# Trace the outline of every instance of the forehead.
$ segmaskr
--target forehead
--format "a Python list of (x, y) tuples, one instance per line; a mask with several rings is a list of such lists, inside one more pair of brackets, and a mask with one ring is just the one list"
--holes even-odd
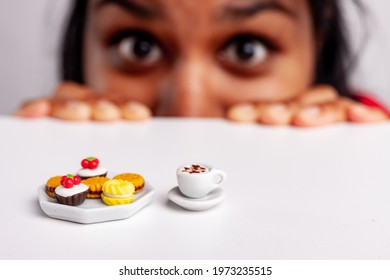
[(173, 19), (177, 18), (181, 20), (185, 19), (188, 20), (196, 18), (212, 18), (214, 19), (223, 18), (224, 14), (229, 14), (230, 11), (233, 16), (235, 11), (239, 11), (249, 12), (255, 10), (265, 10), (284, 11), (293, 14), (297, 17), (307, 14), (307, 0), (200, 0), (113, 0), (90, 0), (90, 7), (97, 7), (106, 6), (111, 4), (116, 5), (137, 15), (142, 16), (150, 20), (159, 19)]

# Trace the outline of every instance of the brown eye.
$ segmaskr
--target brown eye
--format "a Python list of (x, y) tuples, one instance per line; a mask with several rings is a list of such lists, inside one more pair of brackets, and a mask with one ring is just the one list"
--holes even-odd
[(249, 67), (254, 66), (260, 64), (265, 61), (268, 55), (268, 49), (266, 45), (259, 40), (255, 38), (247, 36), (242, 37), (238, 37), (231, 40), (229, 42), (223, 49), (221, 53), (221, 59), (230, 64), (231, 64), (243, 67)]
[(130, 64), (139, 64), (150, 65), (155, 63), (161, 60), (162, 56), (162, 51), (159, 45), (151, 36), (143, 35), (131, 35), (126, 37), (122, 38), (118, 44), (118, 48), (119, 56), (123, 59), (125, 63)]

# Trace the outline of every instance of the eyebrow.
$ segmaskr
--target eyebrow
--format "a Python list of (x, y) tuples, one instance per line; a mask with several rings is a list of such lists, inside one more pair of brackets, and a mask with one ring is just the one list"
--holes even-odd
[(261, 0), (251, 3), (246, 6), (236, 6), (226, 7), (223, 11), (221, 15), (221, 19), (225, 19), (236, 20), (247, 18), (254, 16), (262, 12), (269, 11), (275, 11), (280, 12), (284, 14), (293, 19), (296, 19), (297, 17), (296, 13), (292, 10), (279, 2), (274, 0)]
[(96, 7), (98, 9), (100, 9), (110, 4), (117, 5), (129, 12), (135, 16), (142, 19), (154, 19), (161, 16), (160, 12), (156, 9), (143, 5), (132, 0), (101, 0), (97, 2)]

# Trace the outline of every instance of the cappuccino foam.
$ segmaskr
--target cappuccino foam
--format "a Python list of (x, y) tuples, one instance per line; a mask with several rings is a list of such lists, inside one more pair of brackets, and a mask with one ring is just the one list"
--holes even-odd
[(201, 165), (193, 164), (192, 165), (184, 166), (181, 170), (181, 172), (185, 173), (194, 174), (198, 174), (205, 173), (209, 172), (209, 169), (206, 167)]

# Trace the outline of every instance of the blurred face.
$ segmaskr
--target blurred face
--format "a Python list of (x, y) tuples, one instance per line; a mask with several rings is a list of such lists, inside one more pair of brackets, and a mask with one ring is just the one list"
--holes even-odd
[(87, 18), (84, 56), (86, 83), (98, 91), (106, 93), (115, 101), (135, 100), (142, 102), (152, 108), (156, 115), (171, 116), (188, 116), (221, 117), (229, 106), (244, 102), (281, 102), (294, 98), (312, 84), (315, 64), (315, 42), (307, 0), (127, 0), (90, 0)]

